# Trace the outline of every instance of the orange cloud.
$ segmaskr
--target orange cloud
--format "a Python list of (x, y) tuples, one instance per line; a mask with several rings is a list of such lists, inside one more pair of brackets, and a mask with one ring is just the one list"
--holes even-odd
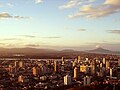
[[(103, 3), (96, 6), (94, 6), (94, 3), (90, 3), (90, 2), (84, 5), (84, 4), (80, 6), (78, 7), (80, 7), (78, 11), (75, 13), (67, 16), (70, 18), (77, 18), (82, 17), (91, 18), (95, 18), (108, 16), (113, 14), (118, 13), (120, 12), (120, 0), (104, 0), (106, 1), (102, 2)], [(77, 3), (78, 5), (78, 2)]]

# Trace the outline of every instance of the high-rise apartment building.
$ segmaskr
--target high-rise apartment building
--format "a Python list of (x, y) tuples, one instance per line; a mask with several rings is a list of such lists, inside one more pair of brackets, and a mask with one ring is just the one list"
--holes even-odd
[(64, 85), (71, 85), (72, 84), (71, 77), (72, 76), (67, 75), (65, 76), (64, 77)]
[(34, 76), (38, 75), (37, 74), (37, 72), (36, 67), (33, 67), (32, 70)]
[(74, 69), (74, 78), (78, 78), (78, 68), (76, 66)]

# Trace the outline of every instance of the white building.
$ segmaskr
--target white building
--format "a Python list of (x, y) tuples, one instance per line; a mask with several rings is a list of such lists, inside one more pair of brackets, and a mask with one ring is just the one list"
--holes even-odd
[(85, 76), (84, 79), (84, 85), (86, 85), (90, 84), (91, 80), (91, 77), (87, 76)]
[(106, 62), (105, 58), (103, 58), (103, 59), (103, 63), (105, 66)]
[(110, 79), (112, 77), (113, 73), (113, 69), (111, 67), (110, 69)]
[(67, 75), (65, 76), (64, 77), (64, 85), (71, 85), (72, 84), (71, 77), (72, 76)]

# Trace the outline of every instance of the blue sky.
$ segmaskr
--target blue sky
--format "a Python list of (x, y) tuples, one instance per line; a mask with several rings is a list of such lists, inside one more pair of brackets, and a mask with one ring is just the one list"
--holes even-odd
[(101, 47), (106, 48), (112, 50), (120, 50), (120, 0), (0, 0), (0, 47), (10, 48), (25, 47), (43, 48), (62, 49), (71, 49), (80, 50), (93, 49), (96, 47)]

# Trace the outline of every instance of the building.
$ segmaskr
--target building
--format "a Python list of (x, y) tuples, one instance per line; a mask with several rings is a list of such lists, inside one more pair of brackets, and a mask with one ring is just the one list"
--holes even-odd
[(37, 74), (37, 72), (36, 67), (33, 67), (32, 70), (34, 76), (38, 75)]
[(103, 66), (103, 63), (100, 63), (100, 70)]
[(118, 60), (118, 66), (120, 66), (120, 57)]
[(113, 70), (114, 69), (110, 68), (110, 78), (112, 78), (113, 74)]
[(84, 85), (87, 85), (91, 83), (91, 78), (89, 76), (85, 76), (84, 79)]
[(80, 68), (80, 72), (86, 72), (86, 66), (85, 65), (81, 65)]
[(23, 82), (23, 76), (21, 74), (18, 78), (18, 82)]
[(85, 73), (88, 74), (89, 72), (89, 66), (87, 64), (86, 67)]
[(110, 66), (110, 64), (109, 60), (106, 60), (106, 69), (108, 70)]
[(91, 66), (91, 72), (92, 74), (96, 74), (96, 59), (94, 59), (93, 61), (92, 59)]
[(106, 63), (106, 59), (104, 58), (103, 58), (103, 63), (104, 67)]
[(14, 64), (15, 68), (17, 65), (17, 61), (15, 61)]
[(78, 55), (78, 63), (80, 63), (81, 59), (80, 55), (79, 57)]
[(22, 68), (23, 66), (23, 62), (21, 60), (19, 63), (19, 68)]
[(58, 68), (57, 61), (54, 61), (54, 72), (58, 72)]
[(64, 59), (64, 57), (62, 57), (62, 65), (64, 65), (65, 64)]
[(67, 75), (65, 76), (64, 77), (64, 85), (71, 85), (72, 84), (71, 77), (72, 76)]
[(74, 77), (75, 79), (78, 78), (78, 70), (76, 66), (74, 69)]
[(9, 73), (11, 74), (13, 69), (12, 65), (9, 65)]
[(41, 65), (43, 66), (41, 67), (43, 75), (45, 75), (47, 73), (47, 69), (45, 65)]
[(74, 60), (72, 63), (73, 68), (74, 67), (76, 66), (76, 62)]

